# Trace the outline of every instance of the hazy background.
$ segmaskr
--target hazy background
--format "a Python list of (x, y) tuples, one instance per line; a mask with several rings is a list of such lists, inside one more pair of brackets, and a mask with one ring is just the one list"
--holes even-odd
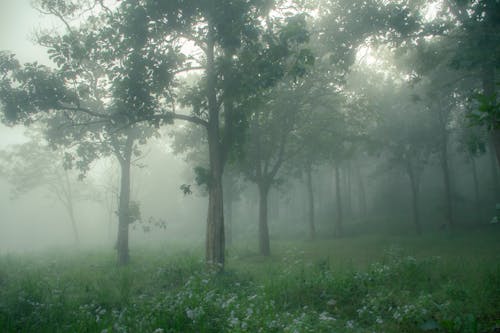
[[(132, 169), (132, 200), (140, 203), (143, 218), (151, 217), (166, 221), (166, 230), (155, 228), (145, 233), (141, 224), (131, 227), (131, 246), (140, 242), (161, 243), (187, 240), (199, 244), (204, 243), (207, 196), (194, 185), (192, 195), (184, 195), (180, 189), (181, 184), (194, 184), (193, 165), (185, 162), (185, 155), (172, 155), (171, 138), (165, 134), (160, 139), (151, 140), (143, 150), (144, 155)], [(343, 202), (347, 235), (365, 232), (414, 233), (411, 218), (408, 181), (402, 173), (389, 170), (384, 155), (362, 156), (355, 161), (361, 169), (360, 175), (352, 175), (349, 197)], [(12, 189), (5, 179), (0, 179), (0, 252), (29, 251), (47, 247), (67, 246), (74, 243), (65, 211), (52, 194), (41, 186), (17, 198), (12, 198)], [(93, 187), (91, 198), (79, 201), (76, 206), (76, 218), (83, 246), (113, 246), (116, 238), (116, 200), (107, 198), (118, 186), (118, 167), (112, 158), (97, 162), (87, 178)], [(0, 0), (0, 49), (13, 51), (21, 62), (37, 61), (50, 66), (50, 62), (43, 48), (33, 44), (29, 38), (39, 29), (57, 29), (57, 24), (40, 14), (30, 6), (30, 0)], [(477, 221), (488, 223), (494, 213), (494, 185), (492, 181), (491, 157), (489, 153), (477, 158), (477, 164), (481, 194), (482, 216), (475, 215), (470, 165), (452, 144), (450, 160), (454, 179), (454, 205), (457, 223), (466, 226), (474, 225)], [(292, 176), (276, 189), (271, 189), (269, 200), (270, 237), (305, 238), (307, 211), (306, 187), (302, 176)], [(433, 156), (422, 177), (421, 194), (421, 214), (424, 228), (437, 232), (444, 217), (443, 192), (437, 158)], [(257, 244), (258, 195), (255, 184), (245, 183), (243, 192), (233, 206), (233, 233), (236, 241), (246, 241)], [(332, 218), (335, 214), (334, 173), (330, 165), (319, 167), (315, 174), (315, 186), (318, 236), (326, 237), (332, 234)], [(26, 141), (23, 127), (11, 128), (0, 125), (0, 149)], [(366, 48), (360, 48), (357, 65), (369, 67), (377, 63), (376, 57)], [(358, 185), (360, 178), (364, 183), (366, 212), (361, 213), (361, 190)], [(73, 172), (74, 187), (80, 186)], [(432, 8), (427, 15), (432, 19)]]

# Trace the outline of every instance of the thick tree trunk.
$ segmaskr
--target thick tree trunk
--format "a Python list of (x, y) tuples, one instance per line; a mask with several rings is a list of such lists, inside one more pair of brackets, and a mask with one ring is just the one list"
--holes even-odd
[(223, 209), (223, 193), (222, 178), (224, 163), (221, 139), (220, 140), (219, 108), (217, 100), (216, 87), (216, 78), (214, 58), (215, 42), (215, 30), (213, 24), (209, 20), (208, 25), (208, 29), (206, 53), (206, 64), (208, 111), (208, 120), (207, 133), (209, 148), (209, 158), (211, 179), (208, 185), (209, 191), (209, 198), (207, 220), (206, 243), (206, 261), (209, 268), (219, 271), (223, 270), (224, 266), (225, 256), (224, 214)]
[(224, 225), (223, 202), (223, 193), (221, 180), (221, 176), (213, 172), (211, 181), (212, 181), (209, 187), (209, 197), (207, 221), (206, 242), (206, 262), (209, 267), (218, 271), (223, 270), (225, 257), (225, 244)]
[(416, 233), (421, 236), (422, 230), (420, 219), (419, 208), (419, 184), (418, 180), (410, 163), (407, 163), (407, 171), (410, 182), (412, 197), (412, 208), (414, 224), (416, 229)]
[(308, 209), (309, 231), (309, 236), (311, 240), (314, 240), (316, 237), (315, 223), (314, 200), (314, 195), (312, 179), (312, 168), (310, 163), (307, 163), (306, 168), (306, 176), (308, 196)]
[(334, 234), (335, 237), (341, 237), (343, 234), (343, 225), (342, 227), (343, 222), (342, 205), (341, 195), (340, 180), (341, 182), (340, 175), (340, 168), (338, 163), (335, 163), (335, 182), (336, 204), (337, 212), (336, 216)]
[(118, 224), (117, 247), (116, 245), (117, 253), (117, 262), (120, 267), (129, 263), (129, 233), (130, 215), (129, 211), (130, 197), (130, 154), (125, 153), (124, 158), (120, 160), (121, 174), (120, 194), (118, 212)]
[(479, 193), (479, 186), (476, 163), (474, 156), (470, 156), (472, 172), (472, 175), (474, 187), (475, 201), (477, 219), (477, 223), (481, 223), (482, 219), (482, 215), (481, 208)]
[(259, 192), (259, 246), (260, 254), (264, 256), (270, 256), (270, 244), (268, 222), (268, 198), (269, 190), (270, 186), (265, 182), (261, 182), (258, 184)]

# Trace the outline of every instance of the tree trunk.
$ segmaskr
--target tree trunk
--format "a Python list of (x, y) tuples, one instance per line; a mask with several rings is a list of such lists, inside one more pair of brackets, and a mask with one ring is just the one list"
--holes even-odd
[(268, 195), (270, 186), (262, 180), (258, 185), (259, 191), (259, 246), (260, 254), (264, 256), (270, 256), (270, 242), (269, 238), (268, 217)]
[(314, 195), (312, 179), (312, 168), (310, 163), (306, 163), (306, 176), (308, 195), (308, 208), (309, 232), (309, 236), (311, 240), (314, 240), (316, 237), (314, 207)]
[(130, 146), (130, 153), (127, 148), (122, 159), (120, 159), (121, 175), (120, 194), (118, 212), (118, 220), (117, 251), (117, 262), (120, 267), (129, 263), (129, 233), (130, 215), (129, 211), (130, 197), (130, 172), (131, 150), (131, 144)]
[(78, 246), (80, 243), (80, 239), (74, 212), (74, 204), (73, 200), (72, 189), (67, 170), (65, 170), (64, 173), (67, 195), (67, 208), (68, 214), (70, 218), (71, 223), (73, 232), (75, 239), (75, 244)]
[(480, 224), (482, 220), (481, 204), (479, 194), (479, 185), (477, 171), (476, 162), (474, 156), (473, 157), (471, 153), (470, 159), (471, 163), (473, 182), (474, 186), (475, 202), (477, 219), (476, 223)]
[(446, 142), (443, 145), (441, 152), (441, 166), (443, 174), (443, 179), (445, 190), (445, 213), (446, 223), (447, 227), (451, 230), (454, 226), (453, 214), (452, 199), (452, 195), (451, 178), (448, 157)]
[(356, 163), (355, 168), (356, 177), (358, 181), (358, 187), (359, 203), (360, 213), (361, 217), (365, 218), (367, 214), (367, 213), (366, 193), (363, 179), (360, 168), (358, 163)]
[(232, 245), (232, 215), (233, 205), (232, 190), (232, 186), (233, 185), (228, 182), (227, 181), (227, 185), (224, 190), (225, 191), (226, 199), (224, 200), (225, 216), (224, 215), (225, 223), (225, 235), (226, 243), (228, 246)]
[(422, 231), (420, 219), (419, 208), (419, 182), (410, 163), (411, 162), (407, 162), (407, 171), (410, 182), (412, 197), (412, 208), (414, 224), (416, 229), (416, 233), (421, 236)]
[(223, 194), (222, 177), (224, 164), (222, 150), (222, 145), (220, 137), (219, 108), (217, 101), (216, 88), (216, 77), (214, 60), (215, 40), (215, 29), (210, 19), (208, 25), (208, 29), (206, 53), (206, 64), (208, 111), (208, 120), (207, 133), (209, 149), (209, 158), (211, 179), (208, 185), (209, 191), (209, 198), (207, 220), (206, 243), (206, 262), (210, 269), (218, 271), (222, 271), (224, 267), (225, 255), (224, 219), (223, 204)]
[(75, 216), (74, 211), (73, 203), (71, 202), (68, 207), (68, 212), (70, 219), (75, 239), (75, 244), (78, 246), (80, 243), (80, 239), (78, 230)]
[(343, 234), (343, 229), (342, 222), (343, 224), (342, 203), (341, 199), (340, 178), (340, 168), (338, 163), (335, 163), (335, 181), (336, 201), (336, 205), (337, 211), (335, 223), (334, 236), (337, 237), (341, 237)]
[(494, 198), (495, 202), (500, 202), (500, 182), (498, 172), (499, 163), (497, 160), (497, 156), (493, 135), (491, 134), (489, 139), (488, 142), (488, 153), (490, 161), (491, 170), (491, 174), (493, 185), (493, 190)]
[[(212, 182), (209, 187), (209, 197), (207, 221), (206, 244), (206, 262), (210, 269), (214, 269), (218, 271), (223, 270), (224, 265), (225, 253), (224, 217), (223, 212), (223, 191), (221, 181), (221, 175), (214, 172), (212, 172)], [(216, 171), (216, 168), (211, 169)]]
[(495, 153), (497, 160), (498, 165), (500, 166), (500, 129), (493, 129), (491, 132), (491, 140), (493, 143)]
[(345, 174), (346, 182), (346, 215), (348, 219), (353, 217), (352, 216), (352, 195), (351, 180), (352, 176), (351, 167), (351, 163), (349, 160), (346, 167), (346, 176)]
[[(482, 70), (482, 76), (483, 94), (487, 97), (493, 97), (496, 91), (495, 84), (495, 75), (496, 77), (495, 69), (495, 65), (490, 60), (484, 63)], [(500, 166), (500, 129), (496, 129), (497, 125), (498, 119), (494, 119), (494, 128), (491, 132), (490, 141), (491, 141), (490, 146), (493, 146), (496, 156), (498, 165)]]

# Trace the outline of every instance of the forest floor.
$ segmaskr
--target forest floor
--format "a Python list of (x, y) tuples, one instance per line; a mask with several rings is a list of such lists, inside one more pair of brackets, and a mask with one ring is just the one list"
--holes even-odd
[(259, 256), (253, 243), (239, 243), (228, 251), (225, 273), (213, 274), (205, 271), (202, 249), (189, 249), (188, 244), (131, 249), (132, 261), (128, 267), (117, 268), (113, 250), (49, 251), (39, 254), (7, 254), (0, 256), (0, 332), (252, 332), (500, 332), (500, 227), (482, 230), (416, 237), (365, 236), (333, 240), (295, 241), (273, 240), (272, 245), (273, 256), (266, 258)]

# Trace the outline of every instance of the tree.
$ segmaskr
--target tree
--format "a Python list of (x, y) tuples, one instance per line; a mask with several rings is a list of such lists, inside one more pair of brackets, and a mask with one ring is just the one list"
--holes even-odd
[(496, 151), (497, 160), (500, 164), (500, 136), (498, 120), (498, 94), (496, 85), (498, 81), (496, 73), (500, 65), (500, 13), (500, 5), (497, 1), (485, 0), (469, 2), (453, 0), (440, 3), (440, 11), (431, 26), (430, 32), (441, 39), (443, 46), (438, 54), (450, 67), (458, 72), (460, 78), (465, 79), (473, 78), (477, 81), (475, 94), (479, 101), (479, 106), (471, 116), (477, 124), (486, 125), (490, 132), (491, 149)]
[[(186, 103), (192, 108), (192, 114), (189, 120), (205, 127), (207, 131), (209, 169), (207, 173), (209, 177), (207, 184), (209, 195), (206, 244), (206, 261), (211, 266), (221, 270), (224, 264), (224, 232), (222, 176), (229, 153), (239, 144), (238, 134), (244, 131), (249, 117), (240, 106), (262, 90), (272, 86), (286, 74), (301, 75), (312, 58), (309, 52), (300, 45), (308, 40), (303, 16), (288, 18), (285, 22), (269, 17), (269, 3), (257, 1), (189, 1), (173, 4), (167, 4), (160, 1), (152, 0), (145, 2), (145, 8), (152, 22), (156, 22), (157, 30), (163, 33), (157, 43), (162, 43), (168, 35), (175, 40), (189, 40), (202, 54), (201, 59), (193, 59), (192, 55), (186, 55), (188, 69), (195, 67), (203, 72), (201, 80)], [(267, 22), (265, 29), (262, 22)]]
[[(111, 154), (116, 155), (121, 167), (121, 181), (119, 207), (119, 222), (117, 248), (119, 266), (128, 263), (128, 229), (131, 222), (129, 211), (130, 195), (130, 167), (133, 155), (139, 153), (136, 145), (154, 132), (147, 126), (134, 125), (130, 120), (134, 113), (149, 114), (157, 106), (158, 96), (169, 82), (168, 77), (157, 80), (158, 70), (152, 72), (151, 68), (158, 68), (158, 60), (161, 56), (162, 64), (177, 61), (168, 48), (165, 55), (159, 51), (154, 54), (148, 53), (145, 57), (140, 53), (145, 43), (137, 36), (131, 38), (135, 32), (125, 31), (123, 23), (129, 13), (125, 10), (112, 13), (107, 11), (96, 16), (91, 16), (78, 27), (71, 27), (64, 18), (81, 8), (69, 6), (66, 2), (43, 1), (42, 6), (65, 22), (67, 29), (64, 35), (41, 34), (38, 38), (39, 43), (47, 47), (51, 58), (57, 65), (57, 70), (33, 63), (21, 66), (12, 55), (3, 52), (0, 57), (0, 65), (3, 75), (0, 87), (0, 98), (3, 104), (4, 122), (11, 124), (22, 122), (26, 124), (41, 118), (47, 122), (49, 139), (56, 145), (69, 147), (77, 145), (67, 153), (67, 163), (69, 167), (75, 166), (84, 174), (95, 159)], [(121, 48), (126, 42), (131, 48)]]
[(415, 98), (414, 92), (410, 87), (391, 84), (386, 84), (383, 88), (379, 88), (379, 96), (384, 98), (375, 102), (381, 118), (375, 130), (375, 140), (382, 151), (387, 157), (387, 170), (398, 168), (404, 172), (408, 178), (410, 187), (412, 215), (416, 233), (420, 235), (422, 231), (422, 224), (420, 216), (420, 201), (419, 196), (422, 173), (429, 162), (430, 157), (434, 150), (435, 143), (432, 139), (432, 115), (419, 100)]
[(45, 188), (64, 208), (68, 216), (76, 245), (80, 244), (80, 238), (78, 229), (78, 225), (75, 214), (75, 203), (82, 200), (97, 200), (95, 194), (95, 190), (88, 181), (80, 181), (77, 185), (75, 182), (76, 175), (70, 172), (64, 165), (64, 157), (63, 152), (54, 150), (39, 136), (32, 136), (29, 142), (11, 146), (7, 149), (0, 152), (0, 174), (5, 176), (9, 182), (13, 187), (13, 199), (37, 188)]
[(289, 83), (285, 81), (279, 84), (276, 88), (271, 90), (259, 105), (254, 106), (250, 120), (248, 135), (244, 148), (244, 160), (241, 166), (248, 179), (257, 185), (259, 196), (259, 221), (258, 225), (259, 235), (259, 250), (261, 255), (270, 256), (270, 245), (268, 219), (268, 197), (271, 187), (279, 181), (278, 173), (285, 162), (293, 152), (290, 148), (290, 141), (292, 135), (300, 125), (302, 115), (305, 111), (302, 107), (300, 101), (302, 82)]

